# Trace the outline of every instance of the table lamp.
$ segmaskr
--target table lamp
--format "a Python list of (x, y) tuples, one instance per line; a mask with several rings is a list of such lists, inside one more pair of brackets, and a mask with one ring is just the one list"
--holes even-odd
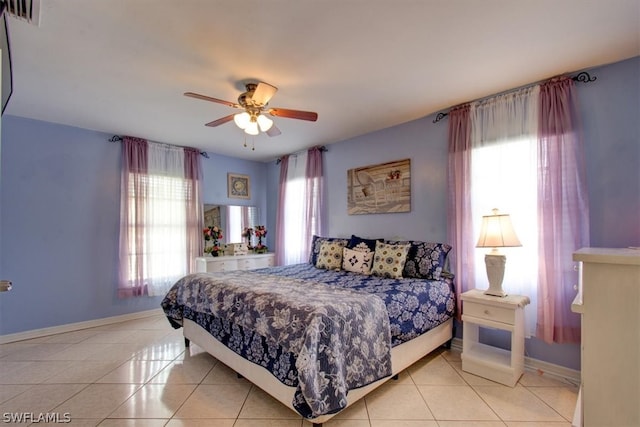
[(489, 287), (483, 294), (501, 297), (507, 296), (502, 288), (502, 284), (504, 275), (506, 260), (506, 256), (500, 253), (498, 248), (505, 247), (517, 247), (522, 246), (514, 231), (509, 214), (500, 214), (498, 209), (493, 209), (492, 214), (483, 216), (479, 240), (476, 247), (481, 248), (492, 248), (491, 252), (485, 254), (485, 260), (487, 275), (489, 282)]

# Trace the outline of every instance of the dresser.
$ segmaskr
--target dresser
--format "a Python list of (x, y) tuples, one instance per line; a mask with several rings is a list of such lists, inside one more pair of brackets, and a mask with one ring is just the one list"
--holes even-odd
[(582, 315), (581, 335), (581, 386), (573, 426), (617, 427), (640, 426), (640, 249), (584, 248), (573, 254), (573, 260), (580, 263), (581, 276), (579, 293), (572, 305), (572, 310)]
[(196, 272), (217, 272), (241, 270), (248, 270), (260, 268), (270, 267), (275, 265), (275, 253), (265, 253), (263, 254), (252, 254), (232, 256), (220, 256), (216, 257), (210, 256), (196, 257)]

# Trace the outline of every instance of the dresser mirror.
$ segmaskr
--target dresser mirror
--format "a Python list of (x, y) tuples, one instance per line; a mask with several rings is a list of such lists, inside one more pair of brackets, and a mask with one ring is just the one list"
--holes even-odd
[(234, 243), (247, 242), (242, 237), (242, 231), (247, 227), (255, 227), (260, 219), (258, 207), (252, 206), (222, 205), (210, 204), (204, 204), (203, 210), (204, 212), (204, 223), (205, 227), (212, 226), (217, 226), (223, 230), (223, 238), (221, 243)]

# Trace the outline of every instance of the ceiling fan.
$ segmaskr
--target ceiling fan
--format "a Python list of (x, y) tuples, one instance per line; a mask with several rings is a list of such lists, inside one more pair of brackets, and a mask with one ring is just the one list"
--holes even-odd
[(261, 130), (271, 137), (276, 136), (281, 134), (281, 132), (266, 115), (311, 121), (316, 121), (318, 116), (315, 112), (278, 108), (267, 108), (268, 103), (276, 92), (278, 88), (264, 82), (256, 83), (245, 83), (246, 92), (240, 94), (236, 103), (215, 98), (191, 92), (185, 92), (184, 95), (189, 97), (222, 104), (233, 108), (245, 110), (242, 112), (232, 114), (205, 124), (205, 126), (215, 127), (233, 120), (237, 126), (244, 130), (248, 135), (258, 135)]

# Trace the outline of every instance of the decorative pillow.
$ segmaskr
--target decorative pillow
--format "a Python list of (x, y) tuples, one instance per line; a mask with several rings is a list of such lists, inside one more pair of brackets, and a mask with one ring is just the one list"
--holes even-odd
[(347, 271), (364, 274), (370, 274), (374, 252), (370, 251), (364, 251), (346, 248), (343, 248), (342, 269)]
[(314, 235), (312, 239), (311, 248), (309, 258), (309, 263), (315, 266), (317, 263), (318, 255), (320, 251), (321, 244), (326, 241), (331, 242), (336, 242), (342, 245), (342, 247), (346, 246), (350, 239), (337, 238), (329, 237), (322, 237)]
[(375, 275), (390, 278), (402, 278), (403, 270), (410, 245), (408, 244), (389, 244), (381, 242), (377, 242), (374, 257), (373, 267), (371, 272)]
[(383, 242), (383, 239), (370, 239), (362, 238), (353, 234), (346, 247), (351, 249), (366, 250), (374, 252), (376, 248), (376, 242), (379, 241)]
[(317, 261), (315, 265), (317, 268), (326, 269), (340, 269), (342, 262), (342, 252), (344, 247), (345, 246), (338, 242), (334, 242), (326, 241), (321, 243), (320, 250)]
[(445, 267), (447, 256), (452, 247), (444, 243), (437, 243), (418, 241), (388, 241), (389, 244), (410, 244), (410, 248), (407, 257), (403, 272), (404, 277), (439, 280)]

